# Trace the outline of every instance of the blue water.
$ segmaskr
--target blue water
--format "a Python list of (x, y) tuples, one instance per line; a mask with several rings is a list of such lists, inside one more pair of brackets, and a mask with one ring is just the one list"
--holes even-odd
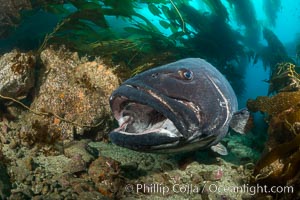
[[(271, 28), (280, 40), (284, 45), (286, 49), (288, 54), (291, 58), (295, 58), (296, 54), (296, 42), (300, 43), (300, 1), (290, 0), (285, 0), (281, 2), (280, 10), (277, 13), (276, 25), (273, 27), (269, 25), (268, 27)], [(264, 70), (261, 62), (260, 62), (253, 66), (249, 65), (245, 76), (246, 89), (245, 94), (241, 97), (239, 97), (240, 106), (244, 106), (248, 98), (255, 98), (258, 96), (266, 96), (268, 89), (268, 84), (262, 80), (269, 80), (269, 70)], [(256, 9), (257, 19), (263, 24), (268, 25), (267, 22), (266, 17), (264, 13), (262, 0), (256, 0), (258, 1), (253, 1)], [(264, 42), (262, 38), (262, 42)]]
[(249, 64), (246, 69), (245, 78), (245, 90), (243, 94), (239, 96), (238, 95), (238, 99), (239, 107), (242, 108), (246, 106), (246, 103), (249, 98), (255, 99), (258, 96), (266, 96), (268, 89), (268, 83), (264, 81), (269, 79), (269, 70), (264, 69), (261, 61), (260, 61), (256, 64)]
[[(255, 9), (255, 16), (259, 25), (262, 26), (267, 27), (273, 31), (284, 45), (290, 58), (295, 58), (296, 54), (296, 45), (300, 40), (300, 1), (288, 0), (281, 1), (277, 0), (270, 1), (268, 0), (251, 0)], [(46, 33), (51, 32), (56, 25), (60, 17), (42, 11), (38, 11), (33, 15), (24, 18), (19, 26), (12, 33), (8, 38), (0, 39), (0, 54), (9, 51), (13, 48), (18, 48), (26, 50), (36, 49), (41, 44)], [(245, 107), (247, 99), (263, 95), (267, 95), (268, 84), (262, 80), (268, 80), (270, 72), (264, 69), (260, 61), (254, 65), (251, 61), (246, 67), (245, 76), (245, 86), (243, 94), (239, 94), (238, 98), (240, 107)], [(157, 16), (153, 16), (149, 10), (147, 4), (140, 4), (136, 9), (144, 16), (148, 19), (161, 31), (167, 36), (171, 34), (170, 29), (164, 29), (159, 23), (160, 18)], [(122, 35), (124, 32), (123, 28), (131, 25), (129, 21), (121, 17), (112, 17), (107, 17), (110, 25), (110, 29)], [(266, 16), (264, 6), (265, 2), (280, 2), (280, 5), (276, 13), (277, 17), (274, 24), (272, 25)], [(233, 9), (230, 5), (228, 0), (220, 0), (226, 7), (229, 14), (229, 22), (233, 28), (242, 32), (244, 31), (244, 27), (237, 23)], [(190, 5), (202, 11), (210, 12), (207, 4), (202, 1), (195, 0), (190, 1)], [(261, 34), (260, 38), (258, 42), (263, 45), (267, 45)], [(168, 7), (172, 7), (171, 2)]]
[[(256, 18), (259, 24), (266, 27), (270, 28), (276, 35), (284, 45), (288, 53), (291, 58), (295, 58), (296, 52), (296, 41), (300, 42), (300, 1), (287, 0), (279, 2), (281, 3), (277, 12), (277, 16), (274, 27), (268, 20), (265, 13), (264, 4), (264, 0), (252, 0), (255, 10)], [(245, 88), (244, 93), (238, 96), (239, 106), (241, 108), (245, 107), (247, 100), (251, 98), (253, 99), (259, 96), (263, 96), (267, 95), (268, 91), (268, 83), (265, 81), (269, 79), (270, 74), (270, 70), (264, 68), (261, 61), (259, 62), (255, 64), (251, 63), (250, 62), (246, 68), (245, 75)], [(199, 9), (203, 11), (210, 11), (206, 4), (201, 1), (194, 0), (189, 3)], [(235, 20), (233, 13), (229, 13), (232, 26), (239, 30), (241, 28)], [(152, 19), (159, 28), (159, 23), (154, 21), (159, 17), (152, 18), (150, 13), (146, 8), (142, 13)], [(232, 10), (229, 5), (227, 1), (223, 0), (222, 3), (226, 6), (228, 11)], [(265, 45), (266, 43), (261, 35), (260, 39), (260, 43)], [(165, 30), (166, 35), (171, 33), (167, 30), (161, 28), (161, 30)]]

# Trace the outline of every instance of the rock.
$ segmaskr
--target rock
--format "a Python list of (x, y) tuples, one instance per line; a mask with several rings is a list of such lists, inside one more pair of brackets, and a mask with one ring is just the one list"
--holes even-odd
[(64, 199), (62, 196), (56, 193), (52, 193), (43, 197), (43, 200), (59, 200)]
[(10, 28), (11, 28), (17, 25), (17, 23), (20, 19), (20, 11), (26, 9), (31, 9), (31, 5), (30, 0), (0, 0), (0, 38), (7, 36), (9, 32)]
[(120, 163), (110, 158), (105, 157), (101, 156), (91, 163), (89, 167), (88, 173), (93, 181), (96, 183), (101, 182), (105, 180), (110, 179), (117, 176), (119, 174), (120, 170)]
[(110, 118), (109, 97), (111, 93), (119, 84), (119, 80), (109, 67), (104, 64), (101, 60), (97, 59), (91, 62), (87, 62), (83, 59), (80, 59), (77, 53), (70, 52), (63, 48), (56, 50), (49, 48), (40, 53), (43, 66), (38, 83), (39, 86), (36, 97), (31, 105), (31, 109), (37, 111), (42, 111), (50, 114), (51, 118), (48, 116), (43, 119), (41, 116), (31, 116), (30, 122), (35, 121), (34, 118), (47, 129), (48, 134), (53, 131), (59, 133), (64, 140), (68, 139), (72, 140), (75, 135), (83, 134), (85, 131), (90, 130), (98, 123), (105, 119)]
[(40, 156), (35, 158), (35, 162), (38, 167), (35, 170), (36, 174), (39, 171), (43, 171), (45, 175), (47, 173), (56, 175), (57, 174), (61, 174), (65, 172), (63, 168), (63, 167), (68, 165), (70, 163), (71, 159), (68, 158), (63, 155), (55, 156), (46, 156), (42, 155)]
[(78, 194), (85, 192), (89, 192), (94, 191), (94, 188), (92, 182), (88, 182), (81, 179), (75, 180), (77, 179), (73, 180), (71, 184), (72, 184), (72, 189)]
[(223, 170), (221, 167), (212, 171), (208, 171), (202, 172), (203, 179), (206, 181), (216, 181), (221, 180), (221, 179), (223, 176)]
[(78, 154), (71, 157), (71, 161), (67, 165), (63, 167), (66, 172), (74, 174), (80, 172), (86, 171), (87, 170), (86, 163), (82, 158), (82, 156)]
[(93, 191), (94, 192), (83, 192), (79, 194), (78, 199), (98, 199), (105, 200), (109, 200), (110, 198), (103, 196), (101, 193)]
[(24, 160), (24, 167), (25, 167), (30, 171), (32, 171), (34, 167), (34, 162), (32, 157), (31, 156), (27, 156)]
[(0, 199), (5, 199), (9, 196), (11, 188), (10, 178), (7, 173), (7, 169), (1, 164), (0, 165)]
[[(83, 198), (85, 195), (81, 193), (95, 193), (91, 196), (101, 196), (101, 194), (96, 190), (95, 185), (90, 179), (84, 175), (81, 177), (77, 177), (71, 174), (64, 174), (64, 175), (57, 177), (56, 177), (58, 181), (56, 185), (52, 184), (52, 186), (57, 193), (58, 193), (65, 198), (64, 199), (90, 199), (88, 198)], [(81, 196), (82, 195), (82, 198), (77, 198), (77, 195)], [(48, 195), (52, 193), (54, 192), (48, 192)], [(76, 195), (76, 197), (73, 196)]]
[(101, 194), (107, 197), (111, 198), (115, 198), (122, 193), (123, 189), (124, 189), (122, 181), (119, 177), (120, 171), (120, 163), (110, 158), (104, 157), (102, 156), (97, 159), (90, 164), (89, 168), (88, 173), (90, 177), (95, 184), (96, 187)]
[(16, 99), (24, 99), (27, 95), (29, 91), (34, 85), (35, 80), (34, 77), (34, 73), (36, 60), (34, 55), (31, 53), (22, 53), (16, 50), (12, 51), (12, 52), (4, 54), (0, 59), (0, 95)]
[(12, 176), (14, 180), (18, 182), (22, 182), (26, 180), (26, 179), (30, 174), (31, 173), (27, 168), (23, 168), (25, 167), (20, 163), (24, 163), (22, 162), (17, 162), (19, 163), (18, 166), (12, 166), (10, 169), (11, 173), (10, 174), (11, 178)]
[(81, 140), (79, 141), (74, 141), (66, 145), (64, 149), (64, 155), (70, 158), (75, 156), (76, 155), (80, 155), (82, 158), (86, 163), (90, 163), (91, 161), (95, 159), (93, 155), (92, 155), (87, 151), (88, 145), (89, 140)]
[(31, 197), (27, 195), (22, 192), (16, 192), (18, 193), (13, 193), (9, 198), (9, 200), (30, 200), (31, 198)]
[(42, 183), (37, 183), (39, 184), (35, 184), (32, 188), (33, 193), (36, 195), (41, 194), (42, 191), (44, 186)]

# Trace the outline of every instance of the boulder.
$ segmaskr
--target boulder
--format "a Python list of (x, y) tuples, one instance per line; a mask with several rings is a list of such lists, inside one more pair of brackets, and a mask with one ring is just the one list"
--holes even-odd
[[(85, 58), (79, 58), (78, 54), (67, 50), (63, 48), (56, 50), (49, 48), (41, 52), (40, 57), (42, 61), (34, 99), (30, 107), (30, 109), (36, 113), (41, 113), (41, 115), (37, 115), (33, 113), (29, 113), (27, 120), (29, 125), (33, 124), (29, 129), (35, 129), (26, 133), (23, 137), (27, 137), (29, 143), (39, 142), (37, 138), (44, 140), (48, 137), (47, 143), (57, 139), (72, 140), (77, 135), (82, 135), (86, 132), (94, 128), (99, 130), (99, 126), (105, 124), (105, 120), (111, 120), (111, 116), (109, 104), (109, 97), (111, 93), (119, 84), (119, 78), (113, 72), (112, 68), (108, 66), (100, 59), (89, 61)], [(101, 126), (100, 130), (104, 130), (106, 128)]]
[(12, 98), (17, 99), (23, 99), (27, 96), (29, 91), (34, 85), (35, 80), (34, 75), (36, 59), (34, 55), (31, 52), (25, 53), (15, 50), (13, 52), (7, 53), (0, 57), (0, 94), (3, 96)]

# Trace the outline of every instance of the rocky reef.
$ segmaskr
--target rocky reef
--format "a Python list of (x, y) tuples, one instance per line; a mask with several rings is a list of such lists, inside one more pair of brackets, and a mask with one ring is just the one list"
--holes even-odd
[[(111, 120), (108, 101), (110, 93), (119, 85), (119, 78), (114, 74), (113, 69), (98, 58), (89, 60), (85, 57), (79, 58), (78, 54), (62, 47), (57, 49), (47, 48), (37, 55), (30, 52), (24, 53), (15, 50), (0, 57), (0, 74), (1, 78), (0, 85), (2, 111), (0, 115), (1, 160), (1, 199), (31, 199), (34, 195), (43, 194), (43, 199), (56, 199), (55, 194), (49, 196), (44, 195), (56, 189), (52, 186), (57, 179), (53, 176), (68, 173), (64, 179), (69, 180), (68, 176), (86, 171), (88, 164), (95, 158), (84, 150), (86, 145), (83, 141), (75, 142), (73, 141), (87, 133), (89, 138), (98, 138), (106, 137), (106, 128), (110, 127)], [(82, 181), (78, 180), (74, 184), (84, 188), (90, 183), (82, 178)], [(76, 199), (70, 193), (70, 199)], [(89, 196), (94, 194), (85, 194)]]
[[(77, 135), (81, 135), (86, 131), (101, 125), (105, 124), (104, 119), (109, 118), (110, 113), (108, 101), (110, 93), (119, 85), (119, 79), (100, 59), (91, 61), (80, 59), (77, 53), (69, 52), (62, 48), (57, 51), (53, 49), (47, 49), (41, 52), (40, 56), (42, 67), (40, 69), (41, 72), (35, 92), (35, 97), (30, 109), (48, 114), (42, 118), (34, 119), (37, 115), (27, 117), (31, 120), (49, 130), (47, 132), (60, 132), (64, 140), (71, 139)], [(50, 119), (48, 115), (51, 115)]]
[(34, 75), (35, 69), (36, 59), (33, 53), (22, 53), (16, 50), (12, 51), (12, 52), (4, 54), (0, 59), (0, 95), (16, 99), (22, 99), (26, 98), (29, 91), (34, 85), (35, 79)]
[[(0, 57), (1, 92), (0, 137), (0, 195), (1, 199), (141, 199), (198, 199), (199, 195), (204, 199), (228, 198), (233, 199), (249, 198), (252, 194), (248, 192), (238, 192), (229, 194), (225, 192), (210, 192), (219, 187), (228, 187), (241, 186), (249, 183), (253, 168), (253, 164), (258, 157), (259, 153), (251, 150), (256, 143), (253, 135), (245, 136), (243, 140), (235, 134), (231, 134), (224, 140), (230, 152), (228, 156), (221, 159), (211, 152), (207, 151), (172, 155), (159, 155), (136, 152), (110, 144), (107, 140), (107, 134), (115, 125), (111, 117), (108, 103), (109, 95), (130, 72), (121, 66), (113, 65), (112, 61), (82, 56), (63, 47), (49, 47), (38, 53), (13, 51)], [(169, 192), (155, 191), (151, 187), (169, 188)], [(18, 87), (18, 92), (12, 90)]]
[[(103, 137), (106, 125), (112, 122), (109, 109), (108, 100), (110, 94), (119, 84), (119, 78), (113, 74), (112, 70), (99, 59), (89, 61), (85, 58), (80, 59), (76, 53), (70, 52), (63, 48), (55, 50), (50, 48), (41, 52), (39, 57), (40, 62), (35, 65), (35, 57), (31, 54), (20, 53), (15, 51), (11, 53), (3, 55), (0, 60), (1, 68), (0, 72), (1, 78), (1, 100), (7, 104), (14, 102), (17, 106), (13, 105), (4, 107), (7, 116), (18, 118), (22, 120), (20, 129), (18, 135), (22, 140), (22, 144), (27, 146), (36, 145), (37, 143), (52, 144), (58, 141), (71, 141), (76, 137), (80, 137), (89, 130), (89, 138)], [(25, 104), (17, 100), (27, 97)], [(22, 108), (28, 111), (29, 112), (22, 112)], [(24, 105), (31, 101), (30, 105)]]

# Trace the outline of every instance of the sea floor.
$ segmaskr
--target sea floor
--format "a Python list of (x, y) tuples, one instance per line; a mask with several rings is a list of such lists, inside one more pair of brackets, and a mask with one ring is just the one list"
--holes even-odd
[(210, 151), (201, 151), (178, 154), (154, 154), (137, 152), (122, 148), (105, 141), (97, 142), (87, 139), (75, 140), (66, 144), (61, 143), (51, 144), (40, 144), (32, 146), (22, 141), (20, 133), (22, 125), (22, 118), (15, 121), (1, 121), (1, 138), (2, 154), (0, 183), (1, 199), (106, 199), (251, 199), (252, 193), (244, 189), (250, 186), (249, 182), (255, 161), (259, 156), (259, 152), (255, 152), (251, 146), (255, 144), (254, 137), (249, 134), (243, 137), (234, 133), (224, 139), (230, 152), (228, 156), (221, 157)]
[(0, 91), (1, 95), (0, 130), (0, 199), (20, 200), (27, 199), (41, 200), (66, 199), (173, 199), (251, 199), (255, 193), (248, 190), (255, 162), (259, 159), (260, 153), (264, 147), (261, 137), (265, 132), (259, 133), (253, 132), (243, 135), (230, 132), (222, 142), (228, 149), (229, 155), (221, 156), (209, 150), (191, 152), (179, 154), (154, 154), (137, 152), (116, 146), (110, 143), (107, 136), (114, 126), (109, 107), (108, 100), (111, 93), (119, 85), (120, 77), (116, 75), (118, 70), (124, 75), (126, 71), (121, 67), (111, 66), (98, 57), (91, 61), (88, 57), (79, 57), (78, 53), (69, 51), (62, 47), (55, 49), (51, 47), (44, 50), (37, 56), (30, 52), (24, 53), (13, 51), (2, 56), (0, 60), (1, 77)]

